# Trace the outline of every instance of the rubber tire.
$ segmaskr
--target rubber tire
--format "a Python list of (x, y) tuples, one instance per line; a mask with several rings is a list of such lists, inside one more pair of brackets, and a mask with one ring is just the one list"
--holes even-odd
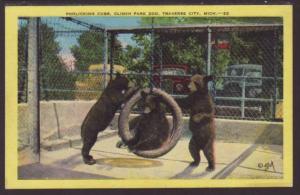
[[(163, 143), (162, 147), (152, 150), (138, 150), (138, 149), (131, 151), (137, 155), (146, 158), (156, 158), (161, 156), (169, 152), (173, 148), (174, 148), (180, 138), (182, 134), (183, 121), (182, 120), (182, 112), (180, 108), (172, 96), (171, 96), (162, 90), (157, 88), (153, 88), (150, 94), (153, 94), (161, 97), (165, 103), (169, 105), (172, 110), (173, 121), (173, 125), (171, 129), (169, 129), (170, 135), (167, 140)], [(119, 130), (119, 134), (123, 141), (126, 143), (133, 139), (135, 135), (129, 129), (129, 117), (133, 106), (142, 98), (141, 91), (143, 91), (146, 93), (150, 93), (150, 89), (146, 88), (139, 91), (130, 98), (125, 104), (121, 111), (119, 118), (118, 124)]]

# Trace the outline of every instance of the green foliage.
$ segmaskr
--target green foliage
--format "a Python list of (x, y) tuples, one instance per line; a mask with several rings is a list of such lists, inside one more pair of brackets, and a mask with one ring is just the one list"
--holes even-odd
[(134, 71), (139, 73), (146, 72), (148, 71), (150, 67), (151, 53), (151, 41), (149, 36), (147, 35), (134, 35), (133, 34), (132, 39), (136, 41), (137, 45), (135, 46), (127, 45), (120, 53), (119, 62), (124, 66), (130, 71)]
[[(136, 41), (137, 45), (135, 46), (128, 45), (123, 49), (119, 58), (121, 64), (126, 67), (129, 72), (134, 73), (146, 73), (150, 70), (151, 50), (151, 41), (149, 35), (134, 35), (133, 34), (132, 39)], [(148, 87), (149, 85), (149, 77), (145, 76), (128, 75), (128, 78), (133, 81), (138, 85), (141, 87)]]
[[(63, 90), (67, 89), (71, 90), (74, 89), (75, 82), (75, 78), (73, 74), (67, 71), (65, 66), (62, 61), (58, 56), (60, 49), (59, 45), (57, 41), (55, 41), (55, 33), (53, 29), (49, 27), (45, 24), (41, 24), (40, 29), (40, 37), (39, 62), (40, 84), (41, 89), (40, 98), (43, 99), (72, 99), (74, 94), (70, 92), (64, 93), (58, 90)], [(26, 95), (27, 91), (27, 87), (26, 83), (27, 77), (27, 70), (26, 54), (27, 56), (26, 47), (26, 42), (27, 26), (24, 26), (19, 29), (18, 39), (19, 41), (18, 50), (19, 56), (18, 60), (19, 66), (19, 81), (18, 90), (25, 93), (21, 95)], [(19, 102), (25, 102), (23, 96), (19, 95)], [(50, 89), (52, 91), (46, 91)]]
[(169, 40), (163, 43), (163, 49), (164, 55), (169, 58), (168, 59), (169, 63), (171, 62), (175, 64), (186, 64), (190, 66), (192, 72), (203, 72), (205, 69), (206, 62), (205, 61), (205, 49), (203, 45), (199, 41), (196, 37), (190, 37), (184, 38), (186, 37), (180, 38), (180, 37), (176, 39), (178, 40)]
[[(82, 71), (88, 71), (89, 66), (92, 64), (102, 64), (103, 62), (104, 54), (103, 52), (105, 40), (104, 34), (101, 32), (96, 31), (92, 30), (89, 30), (81, 34), (77, 40), (78, 41), (78, 45), (76, 45), (72, 46), (71, 51), (76, 60), (75, 66), (77, 70)], [(115, 37), (114, 46), (114, 64), (122, 64), (120, 57), (121, 55), (122, 57), (122, 47), (120, 42)], [(110, 47), (108, 47), (108, 58), (110, 61)], [(110, 37), (107, 42), (110, 43)]]
[(141, 48), (130, 46), (132, 45), (127, 45), (125, 49), (120, 53), (119, 60), (121, 64), (125, 66), (128, 70), (132, 71), (136, 69), (136, 67), (138, 67), (140, 62), (139, 59), (141, 55), (142, 50), (141, 49)]
[[(253, 63), (265, 65), (267, 72), (272, 70), (271, 64), (267, 64), (265, 63), (271, 60), (267, 53), (272, 53), (272, 51), (268, 51), (273, 48), (268, 41), (264, 41), (263, 36), (268, 37), (273, 35), (264, 34), (261, 32), (253, 32), (245, 33), (232, 32), (227, 34), (231, 48), (227, 49), (213, 49), (211, 58), (212, 62), (212, 69), (214, 74), (219, 75), (223, 75), (228, 65), (233, 64)], [(166, 59), (167, 57), (169, 62), (190, 65), (192, 72), (201, 72), (205, 73), (206, 67), (207, 40), (201, 40), (200, 36), (206, 37), (206, 34), (192, 34), (192, 31), (188, 37), (186, 34), (178, 34), (176, 35), (168, 34), (167, 38), (163, 37), (163, 53)], [(153, 20), (154, 26), (176, 25), (185, 24), (231, 24), (240, 23), (238, 24), (247, 23), (257, 24), (272, 23), (282, 23), (282, 18), (276, 17), (259, 17), (255, 18), (251, 17), (228, 17), (224, 18), (216, 17), (164, 17), (162, 18), (142, 18), (141, 25), (150, 26)], [(279, 37), (279, 44), (278, 51), (282, 50)], [(278, 56), (278, 62), (281, 62), (282, 57)], [(281, 67), (277, 73), (281, 74)]]
[(74, 95), (72, 92), (68, 91), (69, 92), (64, 92), (64, 90), (73, 90), (75, 87), (75, 81), (76, 77), (72, 73), (67, 71), (66, 67), (58, 55), (60, 51), (59, 43), (54, 39), (56, 38), (55, 34), (54, 29), (50, 27), (43, 23), (40, 27), (41, 38), (40, 45), (41, 51), (40, 58), (41, 56), (40, 62), (40, 66), (41, 84), (42, 88), (51, 89), (50, 92), (45, 91), (41, 93), (41, 99), (48, 99), (52, 100), (57, 99), (73, 99)]
[(76, 69), (83, 71), (87, 71), (90, 64), (98, 64), (102, 62), (103, 56), (103, 48), (104, 38), (103, 33), (91, 30), (90, 30), (81, 34), (77, 40), (78, 41), (78, 45), (74, 45), (71, 49), (71, 51), (76, 60)]
[(222, 50), (218, 50), (211, 56), (213, 57), (212, 61), (214, 62), (213, 70), (213, 74), (216, 75), (223, 75), (225, 73), (226, 69), (230, 62), (231, 58), (230, 59), (230, 54), (229, 50), (228, 50), (220, 49)]

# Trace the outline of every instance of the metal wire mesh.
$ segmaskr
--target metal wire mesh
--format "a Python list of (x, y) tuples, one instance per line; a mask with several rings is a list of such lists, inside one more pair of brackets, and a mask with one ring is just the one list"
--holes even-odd
[[(39, 47), (38, 56), (40, 85), (40, 100), (90, 100), (98, 98), (108, 82), (111, 76), (117, 72), (121, 72), (141, 87), (156, 87), (161, 88), (175, 97), (184, 97), (189, 93), (188, 86), (191, 75), (197, 73), (215, 75), (215, 81), (210, 84), (210, 90), (215, 100), (217, 117), (237, 119), (266, 120), (282, 119), (283, 83), (283, 75), (282, 26), (277, 24), (260, 24), (242, 25), (224, 24), (220, 25), (194, 24), (184, 23), (185, 18), (179, 18), (172, 24), (161, 22), (159, 26), (146, 26), (145, 23), (151, 24), (151, 18), (144, 19), (141, 24), (131, 29), (127, 28), (109, 28), (99, 24), (84, 22), (68, 18), (48, 17), (40, 19), (39, 28)], [(27, 53), (28, 49), (27, 38), (27, 19), (19, 19), (19, 34), (18, 57), (19, 69), (18, 82), (19, 102), (27, 102)]]

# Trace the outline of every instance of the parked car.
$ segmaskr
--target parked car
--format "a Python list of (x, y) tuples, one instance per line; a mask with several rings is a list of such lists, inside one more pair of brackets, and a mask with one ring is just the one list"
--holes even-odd
[(161, 66), (159, 65), (154, 65), (153, 70), (154, 73), (153, 78), (154, 83), (159, 86), (160, 82), (161, 84), (161, 88), (167, 92), (171, 94), (178, 94), (182, 95), (183, 94), (187, 94), (189, 91), (188, 85), (190, 81), (190, 77), (187, 76), (189, 71), (189, 66), (187, 65), (170, 64), (166, 65), (165, 64)]
[(226, 71), (225, 76), (229, 76), (224, 79), (223, 88), (225, 94), (231, 96), (241, 96), (244, 83), (244, 81), (243, 77), (248, 77), (250, 78), (245, 78), (245, 93), (246, 97), (253, 98), (258, 96), (262, 91), (262, 79), (259, 78), (262, 77), (262, 65), (252, 64), (239, 64), (237, 65), (232, 65), (228, 67)]

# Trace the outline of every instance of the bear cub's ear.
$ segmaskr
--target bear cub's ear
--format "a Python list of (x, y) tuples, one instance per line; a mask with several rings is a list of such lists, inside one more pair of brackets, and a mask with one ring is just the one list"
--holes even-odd
[(215, 77), (214, 75), (208, 75), (210, 76), (205, 76), (205, 81), (207, 82), (212, 81), (216, 78)]

